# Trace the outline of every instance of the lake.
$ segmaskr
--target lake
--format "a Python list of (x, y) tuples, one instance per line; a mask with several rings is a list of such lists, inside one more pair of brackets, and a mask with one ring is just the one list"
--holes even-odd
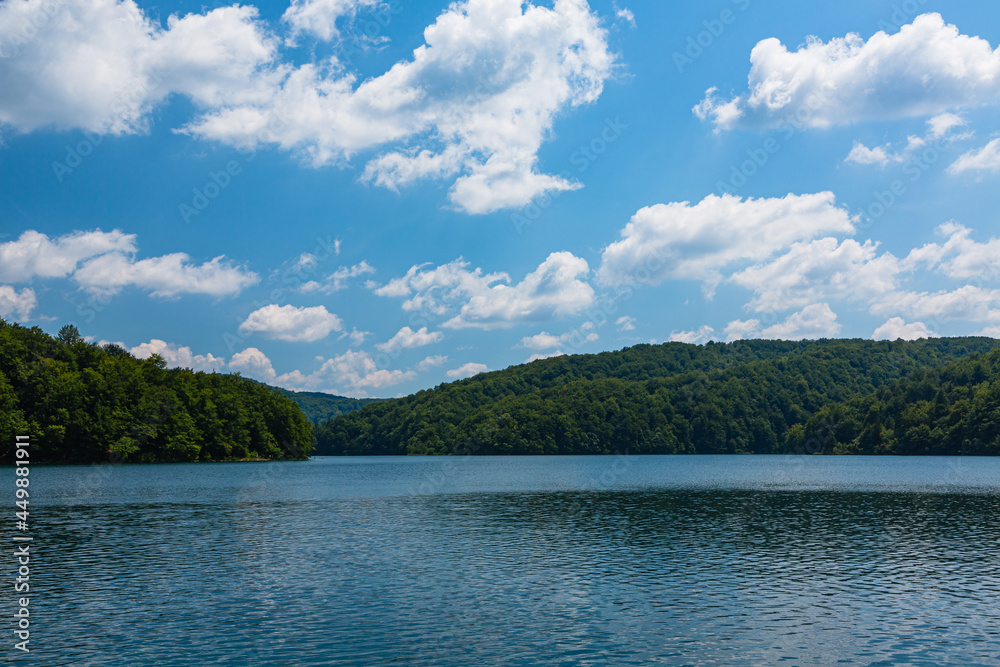
[[(615, 456), (609, 457), (317, 458), (307, 462), (40, 467), (31, 469), (32, 571), (32, 654), (19, 656), (8, 646), (4, 657), (39, 665), (901, 665), (1000, 665), (1000, 460), (983, 458)], [(12, 601), (5, 595), (5, 633), (11, 645)], [(13, 581), (12, 558), (3, 561), (5, 580)], [(13, 468), (6, 471), (13, 506)]]

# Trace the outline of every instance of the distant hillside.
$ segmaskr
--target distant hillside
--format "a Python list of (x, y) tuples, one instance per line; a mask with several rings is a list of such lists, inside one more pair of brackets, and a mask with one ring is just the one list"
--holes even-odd
[[(852, 424), (829, 424), (820, 417), (841, 404), (862, 425), (881, 419), (907, 422), (908, 407), (949, 376), (935, 372), (956, 363), (978, 368), (961, 387), (937, 402), (968, 400), (983, 390), (982, 383), (997, 382), (996, 354), (978, 363), (1000, 343), (992, 338), (945, 338), (905, 342), (878, 342), (867, 340), (771, 341), (757, 340), (699, 346), (683, 344), (641, 345), (615, 352), (552, 358), (443, 385), (404, 398), (382, 401), (338, 418), (318, 429), (316, 454), (444, 454), (462, 452), (485, 454), (655, 453), (767, 453), (832, 451), (842, 437), (851, 439), (837, 451), (908, 452), (894, 431), (881, 440), (882, 446), (850, 447), (862, 433)], [(872, 417), (864, 412), (867, 398), (887, 390), (894, 398)], [(982, 429), (974, 451), (997, 451), (998, 442)], [(954, 439), (948, 447), (923, 447), (917, 451), (960, 453), (967, 451)], [(926, 425), (931, 433), (942, 433), (938, 411)], [(920, 390), (908, 390), (907, 379), (919, 383)], [(974, 414), (961, 405), (954, 414)]]
[(313, 442), (310, 424), (294, 401), (264, 385), (248, 382), (236, 375), (198, 373), (185, 369), (169, 369), (158, 354), (141, 361), (116, 344), (101, 346), (83, 341), (77, 328), (68, 324), (54, 338), (36, 327), (28, 328), (0, 319), (0, 454), (11, 463), (15, 435), (30, 435), (32, 462), (141, 462), (308, 458)]
[(298, 392), (275, 387), (277, 391), (296, 402), (309, 420), (318, 425), (323, 424), (334, 418), (362, 408), (369, 404), (377, 402), (384, 399), (356, 399), (319, 392)]

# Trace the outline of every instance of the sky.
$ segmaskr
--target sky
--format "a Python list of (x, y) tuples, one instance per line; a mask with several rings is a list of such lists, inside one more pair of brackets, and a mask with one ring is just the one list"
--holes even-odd
[(172, 366), (240, 374), (291, 389), (373, 398), (403, 395), (472, 375), (559, 354), (593, 353), (647, 343), (839, 337), (887, 339), (1000, 334), (1000, 115), (1000, 4), (985, 1), (875, 0), (810, 3), (778, 1), (558, 0), (533, 4), (510, 0), (299, 0), (236, 5), (207, 1), (0, 0), (0, 317), (52, 333), (71, 322), (92, 342), (117, 342), (142, 359), (158, 353)]

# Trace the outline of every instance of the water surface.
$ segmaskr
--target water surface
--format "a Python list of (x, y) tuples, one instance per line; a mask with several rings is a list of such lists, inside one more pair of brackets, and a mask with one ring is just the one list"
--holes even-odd
[[(645, 457), (319, 458), (301, 463), (40, 467), (32, 468), (32, 664), (61, 665), (833, 665), (1000, 665), (1000, 460), (978, 458), (762, 457)], [(4, 577), (13, 577), (8, 557)]]

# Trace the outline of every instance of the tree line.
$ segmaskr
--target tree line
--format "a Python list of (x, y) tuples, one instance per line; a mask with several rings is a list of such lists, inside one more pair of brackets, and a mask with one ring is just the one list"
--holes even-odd
[(401, 398), (376, 403), (329, 421), (317, 429), (317, 454), (335, 455), (476, 453), (481, 454), (676, 454), (804, 453), (939, 454), (997, 453), (1000, 449), (1000, 341), (989, 338), (945, 338), (914, 341), (825, 340), (796, 342), (759, 340), (728, 343), (643, 345), (603, 354), (563, 356), (480, 375)]
[(168, 369), (159, 354), (141, 361), (116, 344), (100, 346), (84, 341), (75, 326), (67, 325), (54, 338), (36, 327), (29, 328), (0, 319), (0, 452), (10, 461), (15, 434), (31, 435), (32, 459), (41, 462), (140, 462), (304, 459), (311, 453), (314, 442), (311, 425), (294, 401), (272, 388), (235, 375), (201, 373), (183, 369)]

